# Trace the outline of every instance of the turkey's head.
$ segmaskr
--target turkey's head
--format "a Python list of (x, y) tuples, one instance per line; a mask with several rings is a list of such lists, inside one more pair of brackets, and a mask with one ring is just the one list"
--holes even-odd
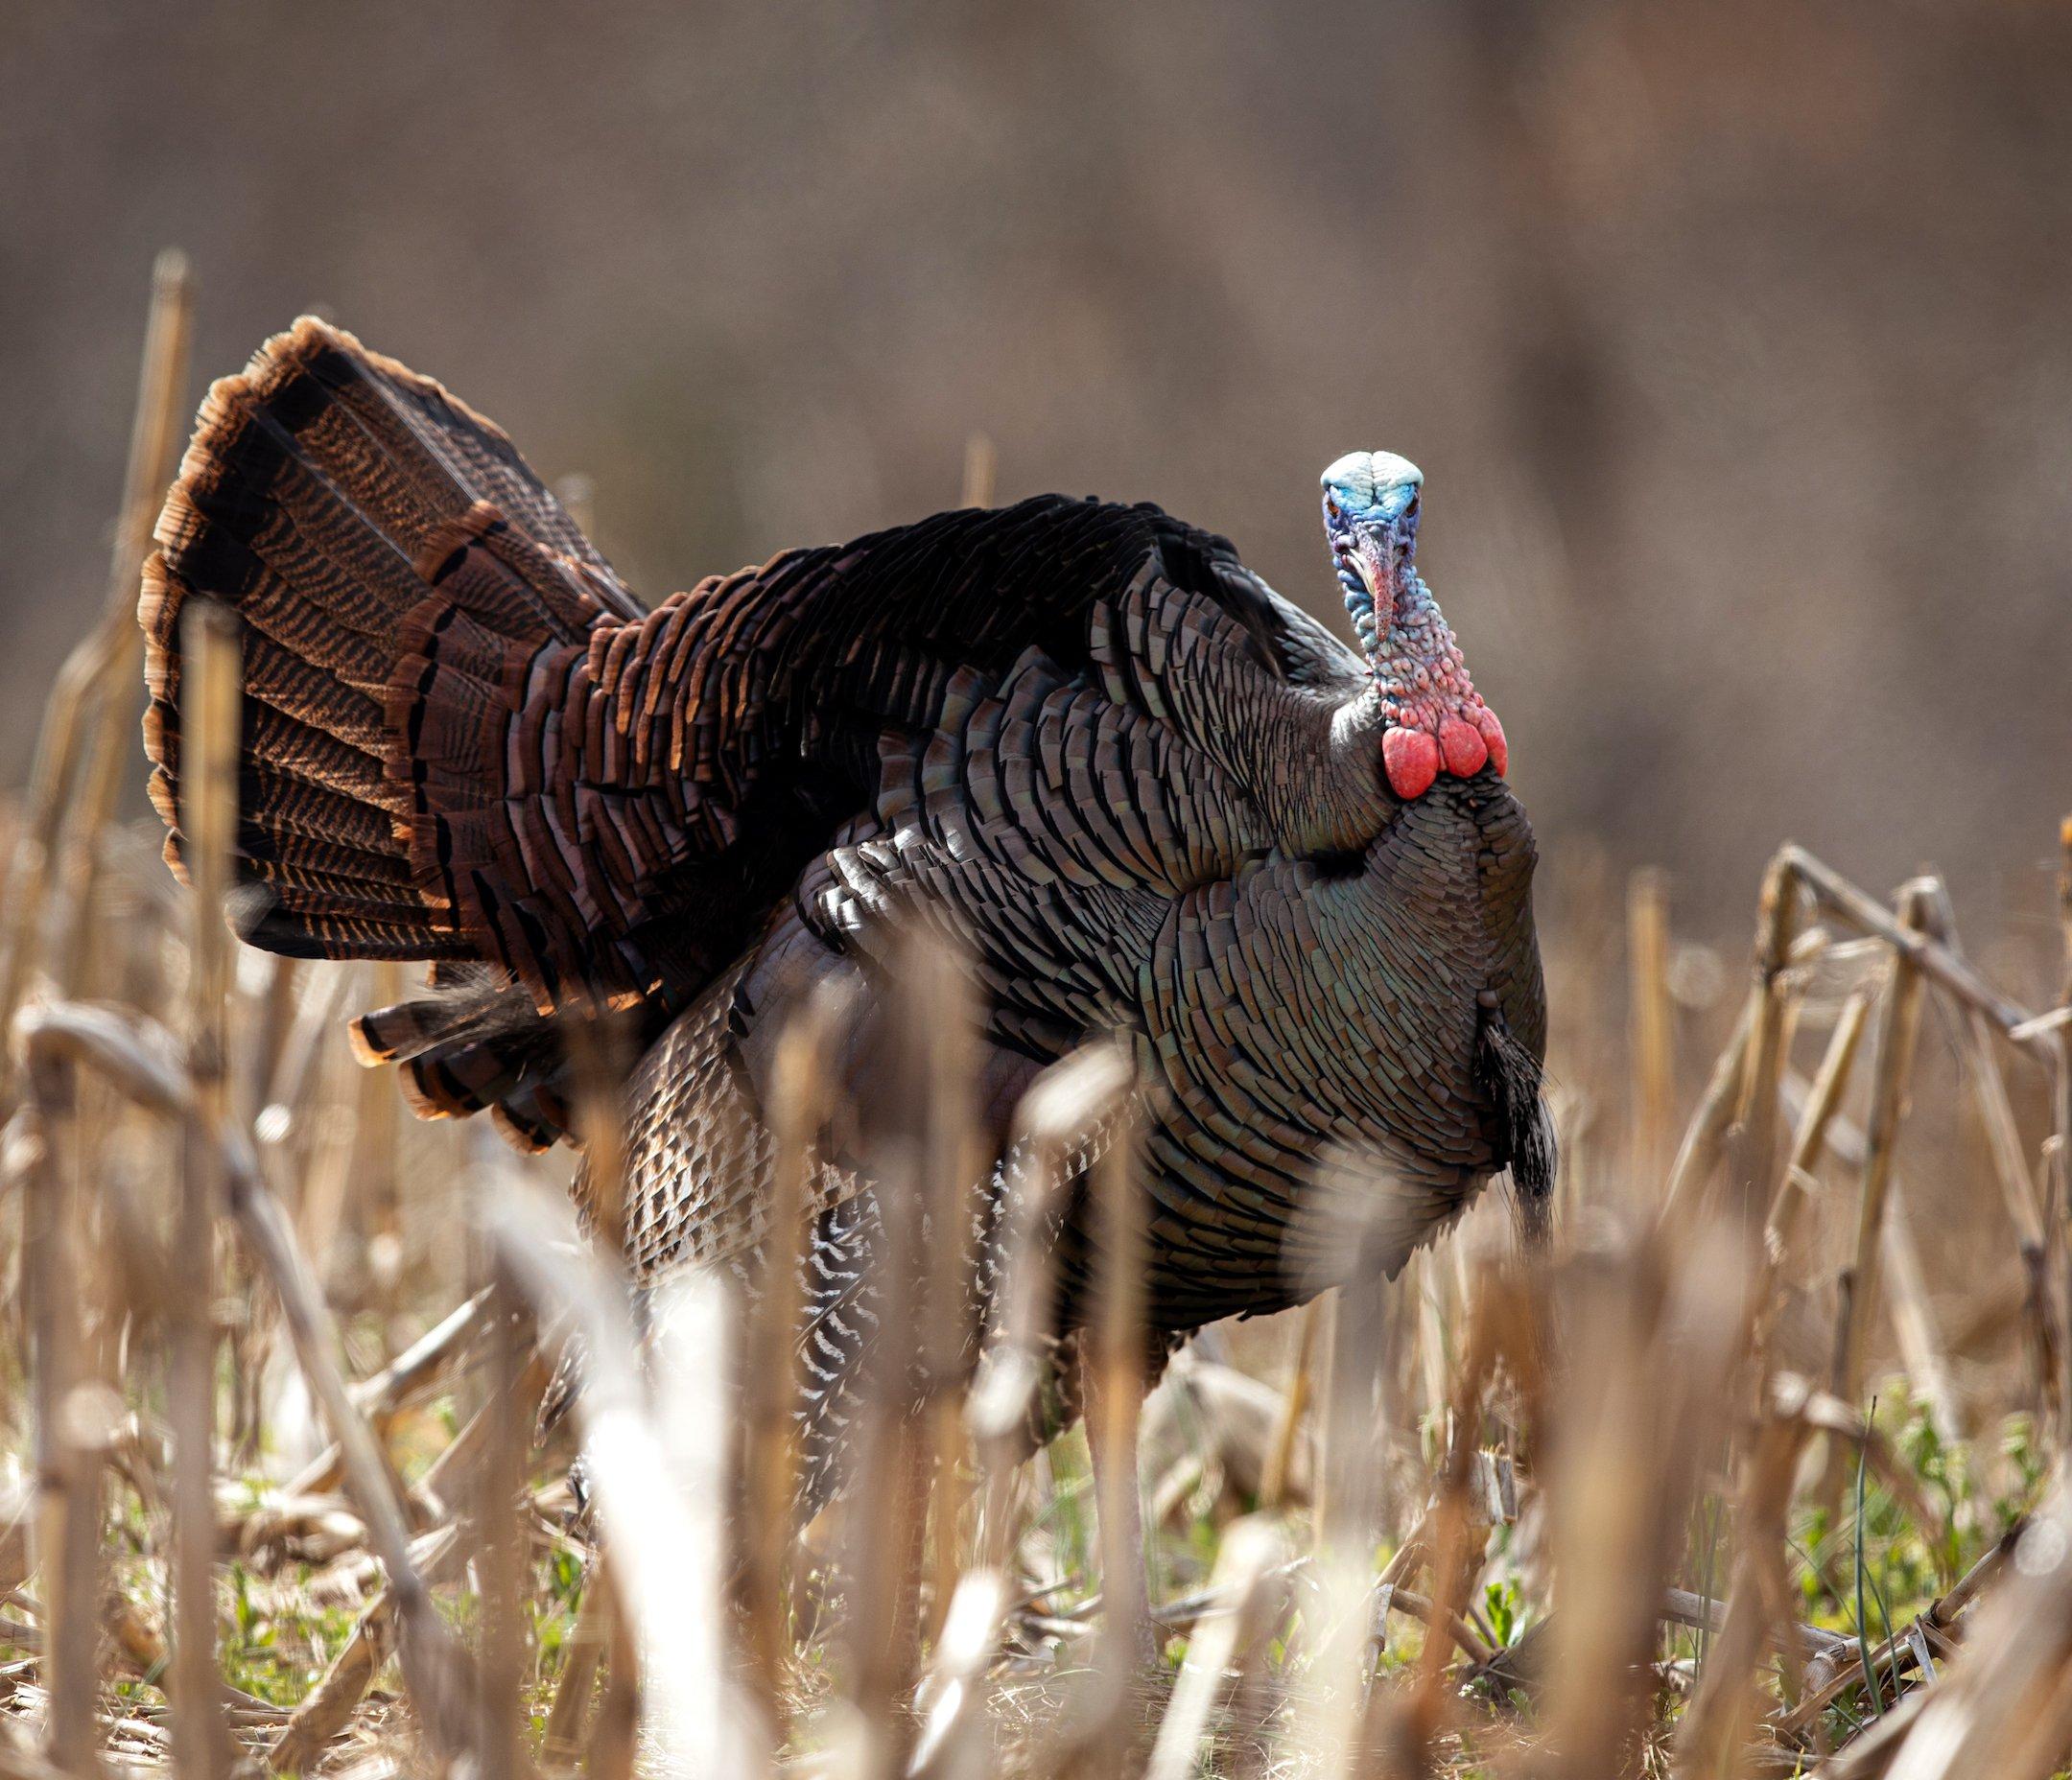
[(1415, 565), (1423, 475), (1413, 463), (1391, 453), (1359, 451), (1336, 459), (1322, 476), (1324, 522), (1347, 608), (1371, 666), (1381, 706), (1383, 771), (1393, 793), (1406, 802), (1423, 796), (1442, 771), (1466, 780), (1489, 764), (1500, 776), (1507, 770), (1507, 748), (1501, 725), (1474, 690), (1456, 641)]

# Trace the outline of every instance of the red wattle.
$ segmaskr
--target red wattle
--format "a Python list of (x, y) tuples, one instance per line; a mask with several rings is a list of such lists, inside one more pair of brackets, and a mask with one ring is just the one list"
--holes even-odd
[(1439, 740), (1447, 770), (1457, 778), (1470, 778), (1483, 766), (1489, 752), (1483, 738), (1473, 726), (1457, 716), (1448, 716), (1440, 724)]
[(1423, 795), (1434, 782), (1442, 762), (1439, 741), (1426, 731), (1392, 727), (1383, 733), (1382, 749), (1385, 775), (1394, 793), (1406, 803)]
[(1489, 758), (1499, 777), (1507, 773), (1508, 758), (1507, 743), (1501, 724), (1494, 713), (1485, 707), (1475, 713), (1475, 723), (1487, 747)]

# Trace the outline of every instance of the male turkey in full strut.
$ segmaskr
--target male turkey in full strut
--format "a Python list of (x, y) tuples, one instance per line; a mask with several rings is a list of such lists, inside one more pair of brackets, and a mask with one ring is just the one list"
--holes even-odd
[[(1263, 584), (1225, 541), (1146, 506), (1042, 496), (1003, 509), (950, 511), (840, 545), (793, 550), (643, 609), (497, 429), (434, 384), (307, 317), (210, 390), (144, 579), (153, 788), (178, 863), (179, 608), (196, 594), (231, 605), (245, 621), (241, 863), (246, 938), (292, 956), (430, 959), (436, 994), (360, 1022), (363, 1054), (404, 1063), (406, 1091), (422, 1113), (490, 1112), (507, 1135), (542, 1146), (568, 1133), (565, 1020), (609, 1006), (635, 1020), (644, 1049), (628, 1089), (627, 1251), (643, 1280), (688, 1262), (743, 1262), (763, 1241), (770, 1150), (762, 1116), (776, 1036), (802, 997), (832, 977), (880, 982), (906, 917), (956, 934), (978, 977), (983, 1095), (997, 1130), (1033, 1074), (1095, 1034), (1120, 1035), (1139, 1068), (1151, 1326), (1175, 1335), (1225, 1315), (1283, 1308), (1347, 1271), (1329, 1225), (1302, 1215), (1317, 1160), (1338, 1151), (1376, 1159), (1361, 1264), (1392, 1271), (1506, 1164), (1543, 1191), (1534, 1089), (1545, 1010), (1530, 902), (1532, 832), (1503, 780), (1507, 746), (1415, 564), (1421, 475), (1400, 457), (1355, 452), (1325, 472), (1324, 525), (1365, 660)], [(855, 1286), (876, 1225), (871, 1181), (833, 1157), (821, 1166), (803, 1356), (813, 1493), (834, 1480), (846, 1388), (872, 1320)]]

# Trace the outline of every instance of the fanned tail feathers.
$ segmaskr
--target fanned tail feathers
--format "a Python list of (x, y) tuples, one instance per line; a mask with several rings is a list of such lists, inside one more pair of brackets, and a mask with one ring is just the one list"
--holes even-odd
[(140, 602), (151, 700), (145, 723), (153, 801), (168, 825), (167, 858), (180, 871), (180, 616), (197, 594), (230, 605), (243, 621), (240, 877), (259, 890), (240, 908), (240, 929), (254, 943), (295, 956), (500, 961), (464, 993), (375, 1015), (360, 1036), (365, 1055), (406, 1061), (419, 1110), (453, 1114), (494, 1105), (526, 1142), (547, 1141), (560, 1123), (560, 1104), (544, 1080), (560, 1060), (551, 1019), (557, 989), (581, 968), (577, 946), (493, 892), (494, 871), (471, 869), (508, 843), (507, 800), (540, 788), (509, 783), (510, 735), (555, 720), (553, 672), (565, 683), (595, 631), (639, 616), (641, 610), (501, 433), (439, 386), (307, 316), (264, 345), (245, 371), (213, 386), (158, 525)]

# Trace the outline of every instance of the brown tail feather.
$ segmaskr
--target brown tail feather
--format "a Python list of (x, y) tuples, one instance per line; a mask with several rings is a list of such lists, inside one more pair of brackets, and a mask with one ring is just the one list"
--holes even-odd
[(459, 1117), (489, 1110), (501, 1134), (523, 1150), (544, 1150), (569, 1130), (565, 1092), (567, 1058), (555, 1025), (540, 1018), (522, 989), (470, 988), (376, 1010), (352, 1022), (354, 1051), (365, 1064), (400, 1063), (405, 1098), (422, 1118)]
[(559, 1100), (544, 1080), (558, 1062), (538, 937), (466, 869), (470, 835), (492, 847), (505, 800), (531, 788), (508, 785), (506, 733), (521, 716), (526, 670), (544, 656), (579, 656), (594, 627), (639, 616), (641, 609), (498, 430), (438, 386), (307, 316), (265, 344), (243, 373), (214, 385), (159, 522), (140, 600), (151, 698), (145, 728), (154, 803), (169, 825), (168, 858), (179, 869), (180, 615), (197, 594), (232, 606), (245, 624), (240, 875), (252, 887), (236, 913), (246, 938), (295, 956), (503, 961), (510, 973), (489, 989), (372, 1016), (361, 1038), (368, 1061), (405, 1059), (422, 1110), (454, 1114), (511, 1101), (500, 1124), (532, 1147), (553, 1137)]

